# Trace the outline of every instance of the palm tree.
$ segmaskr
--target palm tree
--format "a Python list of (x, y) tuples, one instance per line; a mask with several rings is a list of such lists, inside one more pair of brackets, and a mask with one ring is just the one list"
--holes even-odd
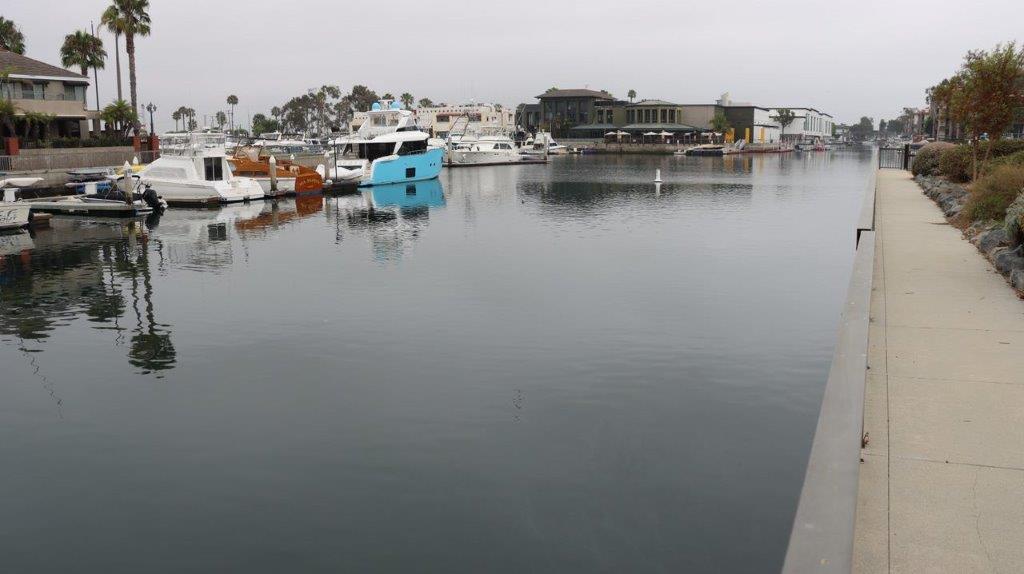
[(120, 51), (119, 46), (119, 40), (121, 33), (119, 26), (118, 16), (119, 12), (116, 6), (112, 5), (105, 10), (101, 17), (100, 23), (115, 35), (115, 58), (117, 86), (117, 99), (123, 99), (122, 90), (122, 82), (121, 69), (119, 55)]
[(0, 47), (14, 53), (23, 55), (25, 51), (24, 35), (13, 21), (0, 16)]
[(5, 137), (16, 137), (16, 133), (15, 129), (14, 120), (18, 109), (10, 99), (0, 98), (0, 123), (4, 128), (6, 135)]
[(104, 108), (100, 115), (101, 119), (110, 127), (111, 126), (123, 135), (127, 135), (127, 131), (138, 123), (138, 115), (134, 107), (123, 100), (117, 100)]
[(392, 101), (396, 98), (390, 93), (386, 93), (380, 98), (383, 100), (388, 100)]
[[(109, 8), (104, 12), (103, 17), (111, 22), (107, 27), (113, 27), (120, 31), (125, 37), (126, 50), (129, 61), (129, 78), (131, 105), (133, 109), (137, 109), (137, 86), (135, 40), (137, 36), (148, 36), (151, 30), (150, 26), (151, 20), (148, 13), (149, 5), (149, 0), (114, 0)], [(136, 125), (136, 130), (140, 127)]]
[(413, 96), (409, 92), (401, 94), (400, 99), (402, 103), (406, 109), (410, 109), (415, 100)]
[(627, 94), (628, 99), (632, 102), (633, 102), (637, 95), (635, 90), (631, 89), (630, 89)]
[(234, 109), (238, 102), (238, 97), (235, 95), (229, 95), (226, 101), (231, 107), (230, 115), (231, 119), (231, 129), (234, 130)]
[[(67, 35), (60, 50), (61, 62), (64, 67), (68, 68), (78, 66), (83, 76), (87, 76), (88, 68), (103, 69), (105, 65), (106, 52), (101, 39), (82, 30), (78, 30), (72, 34)], [(97, 109), (99, 109), (99, 101), (97, 100)]]
[(431, 107), (433, 104), (432, 100), (428, 98), (423, 98), (418, 101), (418, 103), (419, 107), (423, 108), (427, 107)]
[(175, 122), (175, 131), (178, 131), (178, 126), (179, 122), (182, 118), (182, 114), (180, 110), (175, 110), (172, 114), (172, 118)]

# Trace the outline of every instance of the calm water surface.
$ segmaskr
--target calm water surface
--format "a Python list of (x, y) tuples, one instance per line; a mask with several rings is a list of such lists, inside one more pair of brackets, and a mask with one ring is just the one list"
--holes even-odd
[[(853, 256), (853, 231), (871, 156), (837, 150), (828, 154), (716, 158), (593, 156), (557, 158), (550, 165), (446, 170), (438, 181), (343, 196), (239, 205), (216, 210), (173, 210), (139, 228), (62, 219), (34, 236), (0, 236), (0, 516), (0, 570), (7, 572), (771, 572), (782, 563)], [(656, 167), (666, 181), (658, 191), (651, 182)]]

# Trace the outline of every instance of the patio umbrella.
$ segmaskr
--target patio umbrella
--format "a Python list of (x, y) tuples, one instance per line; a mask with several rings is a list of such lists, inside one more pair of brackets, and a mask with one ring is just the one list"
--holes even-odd
[(663, 130), (659, 135), (663, 137), (671, 137), (673, 134), (669, 132)]

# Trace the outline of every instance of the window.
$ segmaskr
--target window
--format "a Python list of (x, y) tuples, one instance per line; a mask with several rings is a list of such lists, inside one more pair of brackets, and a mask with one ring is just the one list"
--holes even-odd
[(668, 123), (675, 124), (676, 122), (676, 110), (671, 108), (668, 112)]
[(69, 101), (85, 101), (85, 90), (86, 86), (77, 84), (64, 84), (64, 94), (63, 99)]
[(44, 84), (22, 84), (22, 99), (31, 99), (40, 100), (44, 99)]
[(217, 157), (211, 158), (204, 158), (204, 164), (205, 180), (210, 181), (221, 181), (224, 179), (223, 172), (223, 162), (221, 158)]
[(667, 114), (668, 110), (664, 109), (660, 109), (660, 123), (667, 123), (668, 118)]
[[(408, 167), (405, 171), (405, 177), (407, 178), (411, 178), (416, 177), (416, 168), (414, 167)], [(413, 190), (413, 194), (415, 194), (415, 187)]]

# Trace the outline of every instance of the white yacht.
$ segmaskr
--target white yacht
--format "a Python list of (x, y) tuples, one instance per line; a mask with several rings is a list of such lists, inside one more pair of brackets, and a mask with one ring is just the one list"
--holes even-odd
[(224, 135), (215, 133), (192, 133), (182, 135), (170, 136), (166, 146), (162, 146), (161, 157), (139, 172), (141, 183), (151, 188), (169, 204), (213, 204), (252, 200), (264, 197), (264, 193), (259, 183), (250, 178), (238, 177), (233, 174), (227, 159)]
[(361, 186), (401, 183), (436, 178), (441, 171), (443, 160), (443, 149), (428, 145), (429, 135), (418, 127), (414, 114), (393, 102), (382, 101), (374, 103), (367, 119), (353, 136), (338, 139), (331, 143), (337, 149), (334, 169), (329, 170), (329, 174), (336, 182), (357, 180)]
[(522, 160), (520, 150), (512, 139), (502, 129), (486, 129), (475, 137), (469, 138), (463, 136), (457, 144), (453, 141), (450, 145), (448, 153), (448, 164), (453, 165), (483, 165), (517, 163)]
[(549, 133), (540, 130), (535, 136), (526, 140), (522, 149), (522, 153), (526, 155), (558, 155), (567, 153), (567, 146), (556, 143)]

